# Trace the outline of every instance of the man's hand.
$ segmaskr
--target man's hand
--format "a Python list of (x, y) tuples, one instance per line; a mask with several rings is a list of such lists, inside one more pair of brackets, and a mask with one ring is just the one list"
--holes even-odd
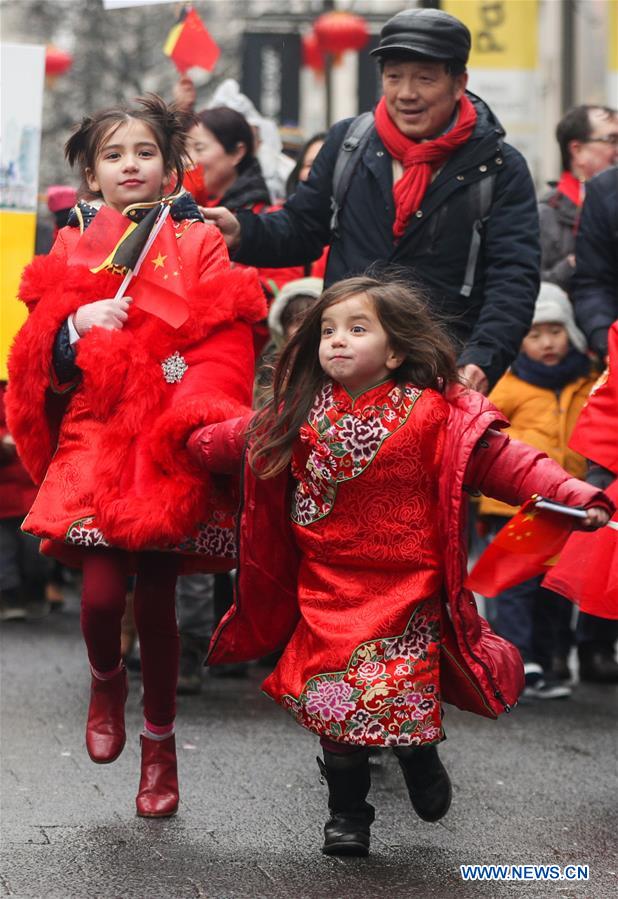
[(580, 519), (576, 529), (588, 531), (593, 531), (606, 525), (610, 518), (610, 516), (606, 509), (602, 507), (592, 507), (587, 510), (587, 515), (585, 519)]
[(200, 211), (205, 219), (214, 223), (221, 233), (227, 246), (230, 251), (236, 249), (240, 242), (241, 229), (238, 219), (226, 207), (199, 207)]
[(481, 393), (487, 395), (489, 388), (489, 383), (487, 377), (481, 368), (471, 362), (459, 369), (459, 375), (463, 384), (468, 387)]
[(194, 108), (196, 101), (196, 90), (193, 80), (189, 76), (185, 74), (175, 84), (173, 90), (174, 101), (179, 108), (185, 111), (189, 111)]
[(125, 296), (119, 300), (107, 298), (80, 307), (75, 313), (73, 317), (74, 326), (81, 338), (90, 331), (92, 327), (96, 326), (111, 330), (122, 329), (128, 317), (128, 310), (133, 298)]

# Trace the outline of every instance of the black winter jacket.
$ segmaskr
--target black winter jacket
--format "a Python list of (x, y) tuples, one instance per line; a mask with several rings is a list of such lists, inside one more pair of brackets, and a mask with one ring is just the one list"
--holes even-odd
[[(470, 93), (479, 117), (471, 138), (451, 156), (430, 186), (402, 238), (396, 242), (392, 232), (394, 217), (392, 159), (374, 129), (355, 168), (339, 218), (338, 234), (330, 234), (332, 178), (338, 153), (351, 120), (345, 120), (332, 127), (308, 177), (280, 211), (263, 216), (240, 211), (241, 242), (233, 258), (245, 264), (267, 266), (299, 265), (318, 257), (326, 243), (331, 245), (325, 280), (326, 286), (349, 275), (359, 274), (378, 261), (408, 268), (429, 291), (433, 307), (451, 318), (450, 331), (462, 347), (458, 364), (474, 363), (484, 370), (492, 386), (509, 366), (530, 326), (539, 284), (540, 253), (537, 208), (533, 184), (525, 161), (519, 152), (501, 141), (505, 131), (484, 102)], [(494, 178), (490, 210), (482, 226), (478, 222), (480, 206), (477, 181)], [(481, 243), (474, 272), (470, 265), (471, 249)]]
[(239, 174), (236, 180), (221, 199), (220, 204), (234, 212), (243, 209), (250, 208), (258, 204), (270, 205), (270, 195), (258, 160), (254, 158), (243, 172)]
[(590, 347), (603, 358), (608, 352), (608, 330), (614, 320), (618, 319), (618, 165), (596, 176), (586, 184), (586, 194), (576, 241), (576, 268), (573, 280), (572, 294), (577, 322), (585, 333)]

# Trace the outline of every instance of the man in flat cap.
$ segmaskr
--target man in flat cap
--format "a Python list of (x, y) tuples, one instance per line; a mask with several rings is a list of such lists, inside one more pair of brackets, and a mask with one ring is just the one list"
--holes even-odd
[(375, 55), (381, 70), (384, 95), (372, 113), (333, 125), (306, 181), (278, 212), (263, 214), (240, 211), (237, 218), (221, 207), (204, 211), (221, 229), (234, 260), (255, 266), (294, 266), (319, 257), (325, 244), (330, 244), (325, 286), (380, 262), (406, 268), (426, 287), (435, 310), (449, 317), (451, 333), (458, 343), (460, 373), (471, 386), (486, 393), (507, 369), (530, 325), (539, 283), (538, 218), (533, 184), (524, 158), (503, 140), (505, 131), (483, 100), (466, 91), (470, 34), (463, 22), (435, 8), (400, 11), (384, 25)]

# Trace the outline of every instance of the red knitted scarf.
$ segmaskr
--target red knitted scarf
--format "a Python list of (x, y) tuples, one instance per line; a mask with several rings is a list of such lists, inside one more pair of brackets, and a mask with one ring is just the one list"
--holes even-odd
[(397, 127), (389, 115), (384, 97), (378, 103), (375, 114), (376, 129), (389, 154), (403, 164), (404, 174), (393, 187), (393, 195), (396, 211), (393, 233), (397, 239), (403, 235), (411, 216), (420, 206), (434, 171), (443, 165), (452, 152), (469, 138), (476, 124), (477, 114), (473, 104), (464, 94), (459, 102), (459, 112), (456, 124), (449, 132), (435, 139), (422, 142), (417, 142), (405, 136)]

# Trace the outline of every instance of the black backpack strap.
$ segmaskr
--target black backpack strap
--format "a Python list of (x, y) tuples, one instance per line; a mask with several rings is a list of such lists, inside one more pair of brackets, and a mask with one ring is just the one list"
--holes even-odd
[(482, 233), (488, 218), (493, 199), (496, 174), (494, 173), (472, 184), (468, 189), (469, 198), (475, 217), (472, 228), (472, 234), (467, 262), (464, 277), (464, 281), (460, 290), (460, 295), (470, 297), (473, 288), (476, 268), (482, 241)]
[(352, 176), (373, 128), (374, 122), (374, 113), (370, 111), (362, 114), (352, 121), (347, 130), (336, 159), (332, 182), (331, 209), (332, 214), (330, 224), (331, 233), (338, 234), (338, 224), (339, 216)]

